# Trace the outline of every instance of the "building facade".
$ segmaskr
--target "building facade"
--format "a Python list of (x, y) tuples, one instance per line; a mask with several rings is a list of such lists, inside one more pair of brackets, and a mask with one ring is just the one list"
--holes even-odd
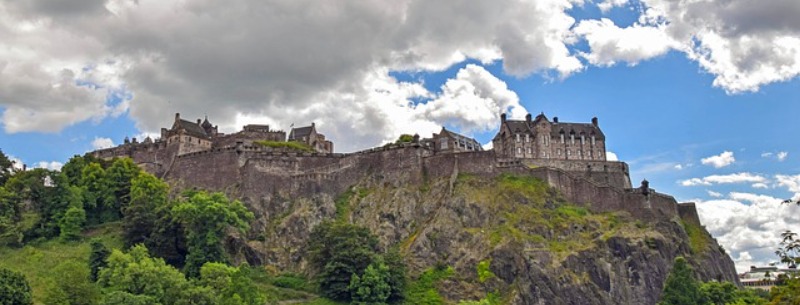
[(317, 152), (324, 153), (333, 153), (333, 142), (326, 140), (324, 135), (317, 132), (315, 127), (315, 123), (312, 122), (310, 126), (295, 128), (292, 129), (289, 134), (288, 141), (294, 141), (303, 143), (309, 146)]
[(501, 115), (501, 125), (499, 131), (492, 141), (494, 150), (498, 156), (510, 158), (574, 160), (606, 161), (605, 148), (605, 136), (599, 127), (597, 118), (592, 118), (591, 123), (571, 123), (559, 122), (558, 118), (554, 117), (552, 123), (543, 113), (538, 115), (533, 119), (529, 113), (524, 120), (508, 120), (505, 113)]

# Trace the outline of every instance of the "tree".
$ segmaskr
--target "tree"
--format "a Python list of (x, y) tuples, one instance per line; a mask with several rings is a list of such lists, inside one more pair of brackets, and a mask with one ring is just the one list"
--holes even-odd
[(735, 285), (729, 282), (708, 282), (702, 284), (699, 288), (710, 305), (725, 305), (729, 303), (733, 302), (736, 297), (735, 294), (738, 289)]
[(214, 193), (198, 192), (191, 195), (189, 199), (180, 203), (172, 209), (174, 217), (183, 225), (186, 232), (188, 251), (184, 268), (185, 273), (191, 277), (199, 277), (201, 265), (210, 262), (228, 262), (222, 243), (227, 228), (237, 229), (243, 234), (249, 227), (249, 223), (254, 217), (253, 213), (249, 211), (237, 200), (231, 201), (221, 193)]
[(11, 193), (1, 186), (0, 187), (0, 245), (6, 244), (11, 245), (21, 245), (24, 237), (20, 222), (22, 218), (21, 208), (14, 198)]
[(160, 209), (168, 204), (168, 195), (169, 189), (168, 185), (156, 177), (145, 172), (138, 172), (130, 182), (130, 201), (122, 209), (123, 218), (124, 240), (127, 246), (145, 242), (153, 232), (158, 217), (157, 213)]
[[(124, 208), (127, 207), (131, 200), (131, 193), (132, 181), (141, 171), (139, 167), (129, 158), (117, 158), (106, 171), (108, 175), (109, 182), (109, 186), (115, 198), (114, 205), (111, 209), (115, 210), (119, 213), (121, 213)], [(121, 217), (123, 215), (118, 213), (117, 217)]]
[(0, 187), (10, 178), (14, 171), (14, 162), (9, 159), (2, 151), (0, 148)]
[(389, 283), (389, 269), (381, 259), (376, 259), (365, 269), (363, 275), (353, 274), (351, 280), (349, 288), (353, 302), (357, 304), (386, 304), (389, 297), (392, 291), (392, 288)]
[(247, 275), (246, 267), (233, 267), (219, 263), (206, 263), (201, 267), (199, 284), (211, 288), (213, 294), (219, 298), (218, 303), (222, 305), (259, 305), (264, 304), (265, 298), (259, 292)]
[(30, 286), (24, 275), (20, 273), (6, 269), (0, 267), (0, 305), (28, 305), (33, 304), (32, 299), (32, 295)]
[(798, 234), (787, 230), (781, 234), (782, 238), (782, 242), (780, 244), (781, 247), (775, 252), (780, 258), (782, 263), (786, 264), (791, 268), (796, 268), (800, 263), (800, 238), (798, 238)]
[(311, 267), (317, 274), (320, 284), (320, 289), (323, 295), (331, 299), (342, 301), (349, 301), (351, 297), (350, 285), (353, 274), (360, 276), (373, 259), (377, 252), (377, 239), (368, 229), (347, 223), (339, 222), (324, 222), (313, 229), (309, 239), (309, 251)]
[(107, 266), (99, 271), (98, 284), (109, 292), (117, 291), (135, 295), (143, 295), (151, 297), (156, 302), (162, 304), (175, 304), (184, 297), (185, 291), (191, 286), (182, 273), (173, 267), (166, 264), (162, 259), (150, 257), (147, 248), (141, 245), (136, 245), (127, 253), (114, 249), (107, 260)]
[(389, 272), (387, 282), (391, 288), (387, 303), (396, 303), (402, 301), (404, 298), (404, 293), (406, 285), (406, 267), (403, 258), (398, 250), (392, 249), (383, 255), (383, 259), (386, 265), (389, 269)]
[(779, 305), (800, 305), (800, 278), (794, 277), (796, 278), (791, 278), (784, 281), (784, 285), (775, 286), (770, 290), (771, 302), (770, 304)]
[(415, 137), (409, 134), (403, 134), (399, 136), (395, 143), (397, 144), (408, 143), (409, 143), (413, 142), (414, 138)]
[(80, 239), (80, 234), (84, 224), (86, 221), (86, 214), (83, 208), (77, 206), (73, 206), (68, 209), (62, 218), (58, 222), (60, 230), (60, 237), (62, 241), (71, 241)]
[(114, 210), (115, 202), (112, 186), (106, 172), (99, 163), (92, 162), (83, 168), (80, 185), (84, 188), (84, 197), (85, 207), (89, 221), (89, 224), (93, 225), (115, 220), (119, 218), (119, 209)]
[(105, 245), (101, 241), (97, 239), (93, 239), (91, 242), (91, 251), (88, 264), (90, 271), (89, 279), (93, 282), (97, 281), (100, 269), (107, 266), (107, 259), (111, 253)]
[(700, 290), (700, 286), (698, 282), (694, 277), (693, 272), (691, 268), (683, 257), (676, 257), (672, 270), (665, 283), (661, 298), (659, 305), (690, 305), (705, 304), (706, 300)]
[(89, 279), (90, 269), (84, 264), (77, 261), (67, 261), (60, 264), (53, 269), (53, 274), (57, 274), (57, 278), (52, 279), (45, 296), (45, 304), (71, 305), (92, 305), (97, 303), (100, 298), (100, 293), (98, 289)]

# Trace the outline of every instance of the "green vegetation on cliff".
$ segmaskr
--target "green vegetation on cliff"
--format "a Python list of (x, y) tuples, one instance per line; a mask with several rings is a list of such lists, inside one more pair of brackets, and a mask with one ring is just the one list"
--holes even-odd
[(302, 152), (314, 152), (314, 149), (308, 145), (304, 143), (292, 141), (284, 142), (278, 141), (260, 140), (258, 141), (254, 141), (254, 143), (265, 147), (294, 150)]

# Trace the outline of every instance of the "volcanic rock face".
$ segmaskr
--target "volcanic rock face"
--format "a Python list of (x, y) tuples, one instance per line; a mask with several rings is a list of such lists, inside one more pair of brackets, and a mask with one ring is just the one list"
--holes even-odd
[[(452, 266), (456, 274), (439, 284), (439, 291), (449, 301), (478, 299), (493, 291), (512, 304), (656, 304), (675, 257), (684, 256), (690, 261), (700, 279), (738, 282), (733, 263), (700, 224), (694, 219), (678, 216), (641, 219), (626, 211), (598, 210), (590, 204), (573, 204), (561, 192), (540, 179), (518, 174), (472, 175), (455, 173), (452, 177), (425, 178), (420, 184), (388, 181), (379, 176), (368, 176), (339, 194), (324, 192), (301, 194), (275, 192), (257, 197), (253, 193), (243, 197), (259, 217), (248, 242), (231, 240), (230, 246), (237, 248), (251, 264), (266, 264), (285, 271), (307, 272), (305, 246), (312, 229), (324, 220), (348, 221), (368, 228), (377, 235), (383, 248), (397, 247), (404, 256), (412, 278), (435, 265)], [(477, 278), (476, 265), (488, 261), (493, 276), (482, 282)]]

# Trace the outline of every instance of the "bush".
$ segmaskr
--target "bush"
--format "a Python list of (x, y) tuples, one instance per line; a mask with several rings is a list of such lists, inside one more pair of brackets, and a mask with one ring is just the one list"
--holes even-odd
[(20, 273), (6, 269), (0, 269), (0, 305), (28, 305), (33, 304), (32, 299), (32, 295), (30, 286), (26, 278)]

